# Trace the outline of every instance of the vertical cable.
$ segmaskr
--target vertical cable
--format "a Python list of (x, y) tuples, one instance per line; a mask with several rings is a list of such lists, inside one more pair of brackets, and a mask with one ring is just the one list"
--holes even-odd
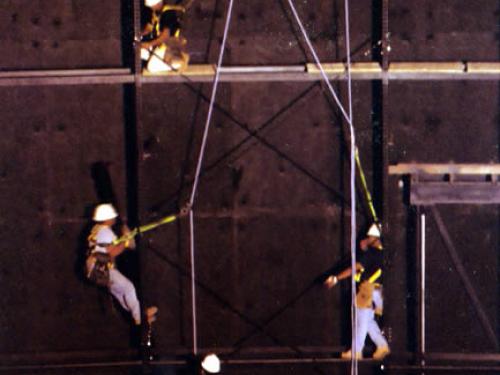
[(326, 73), (312, 44), (302, 23), (295, 7), (292, 0), (288, 0), (291, 10), (300, 29), (311, 53), (319, 69), (323, 79), (333, 97), (341, 112), (346, 121), (351, 124), (350, 119), (331, 84)]
[(189, 214), (190, 246), (190, 256), (191, 278), (191, 295), (192, 317), (192, 324), (193, 346), (193, 353), (195, 356), (198, 354), (197, 329), (197, 322), (196, 299), (195, 276), (195, 269), (194, 246), (194, 219), (193, 210), (190, 210)]
[[(234, 0), (230, 0), (227, 13), (224, 31), (223, 38), (216, 68), (215, 75), (210, 102), (201, 145), (194, 180), (191, 194), (189, 202), (190, 206), (193, 207), (193, 205), (199, 181), (200, 173), (207, 142), (208, 134), (216, 96), (220, 74), (220, 68), (222, 64), (226, 42), (230, 24), (233, 5)], [(195, 281), (195, 257), (194, 228), (194, 214), (193, 209), (189, 213), (190, 223), (190, 251), (191, 273), (192, 308), (193, 353), (196, 355), (198, 351), (197, 336), (196, 296)]]
[(349, 21), (349, 13), (348, 0), (345, 3), (346, 31), (346, 45), (348, 62), (347, 66), (348, 72), (349, 111), (349, 114), (347, 114), (330, 82), (315, 50), (299, 17), (296, 9), (293, 4), (292, 0), (288, 0), (292, 12), (307, 44), (320, 70), (323, 79), (349, 126), (351, 141), (350, 188), (351, 192), (351, 264), (352, 274), (351, 281), (352, 293), (351, 297), (352, 323), (352, 343), (351, 348), (353, 365), (350, 372), (354, 375), (358, 374), (357, 372), (356, 343), (355, 345), (356, 322), (355, 299), (356, 293), (355, 277), (356, 269), (356, 199), (355, 184), (356, 146), (354, 129), (352, 123), (352, 108), (351, 87), (350, 64)]
[(356, 341), (357, 329), (356, 293), (356, 282), (355, 278), (356, 272), (356, 221), (355, 178), (355, 168), (357, 151), (353, 126), (352, 103), (352, 94), (351, 59), (350, 55), (349, 0), (345, 0), (345, 26), (346, 42), (348, 97), (348, 106), (350, 122), (349, 123), (351, 137), (350, 166), (351, 208), (351, 267), (352, 271), (351, 278), (351, 315), (352, 319), (351, 358), (351, 375), (358, 375), (358, 364), (357, 355), (358, 350)]
[(420, 234), (421, 236), (420, 242), (421, 244), (421, 258), (420, 262), (421, 266), (420, 278), (421, 276), (420, 285), (420, 342), (421, 362), (421, 366), (425, 366), (425, 354), (426, 348), (425, 325), (425, 297), (426, 283), (425, 285), (426, 265), (426, 218), (425, 214), (421, 214)]

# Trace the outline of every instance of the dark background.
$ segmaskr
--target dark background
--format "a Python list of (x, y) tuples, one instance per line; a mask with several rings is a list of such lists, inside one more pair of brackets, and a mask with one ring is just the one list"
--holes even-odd
[[(5, 364), (71, 362), (133, 358), (128, 318), (107, 294), (82, 279), (81, 261), (92, 208), (101, 201), (113, 201), (132, 224), (146, 223), (175, 211), (189, 199), (212, 84), (185, 83), (147, 83), (137, 93), (132, 85), (33, 86), (0, 88), (1, 137), (0, 142), (0, 286), (0, 357)], [(195, 208), (198, 339), (200, 350), (225, 353), (227, 360), (256, 355), (268, 358), (283, 355), (299, 356), (339, 352), (350, 345), (349, 283), (328, 292), (316, 282), (325, 270), (349, 256), (348, 136), (339, 111), (321, 82), (220, 83)], [(362, 163), (380, 215), (385, 214), (386, 244), (384, 282), (386, 300), (385, 329), (396, 362), (407, 363), (417, 350), (417, 270), (415, 211), (405, 199), (407, 186), (400, 177), (391, 176), (383, 186), (384, 165), (406, 162), (435, 163), (499, 163), (499, 81), (389, 81), (385, 117), (381, 117), (381, 83), (376, 81), (353, 81), (353, 120)], [(1, 71), (130, 67), (133, 2), (113, 0), (5, 0), (0, 3), (0, 67)], [(500, 0), (392, 0), (389, 7), (390, 61), (495, 61), (499, 60)], [(192, 350), (191, 301), (188, 222), (184, 219), (144, 235), (138, 252), (122, 256), (122, 269), (136, 282), (142, 301), (161, 308), (155, 332), (155, 350), (160, 359), (186, 354)], [(427, 350), (436, 353), (499, 353), (486, 336), (432, 219), (428, 224)], [(235, 1), (224, 65), (294, 65), (313, 61), (284, 0)], [(499, 338), (499, 209), (494, 205), (453, 205), (439, 207), (472, 284)], [(306, 1), (296, 5), (322, 61), (336, 62), (345, 60), (344, 1)], [(228, 1), (195, 0), (185, 18), (184, 29), (192, 64), (214, 63), (219, 52)], [(353, 61), (378, 61), (381, 0), (351, 1), (351, 44)], [(366, 206), (362, 202), (357, 213), (360, 235), (371, 222)], [(284, 373), (315, 373), (310, 367), (293, 366), (273, 368)], [(267, 368), (233, 367), (234, 373), (256, 373)], [(346, 83), (333, 83), (346, 104)], [(235, 145), (264, 125), (264, 129), (235, 150)], [(134, 94), (141, 95), (142, 109), (134, 110)], [(104, 369), (94, 373), (126, 373), (130, 370)]]

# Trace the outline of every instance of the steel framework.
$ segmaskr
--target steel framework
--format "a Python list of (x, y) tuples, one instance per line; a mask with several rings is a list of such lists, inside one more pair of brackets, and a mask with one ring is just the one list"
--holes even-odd
[[(424, 173), (429, 173), (428, 167), (454, 175), (470, 171), (469, 167), (478, 172), (497, 176), (500, 172), (500, 165), (462, 166), (433, 166), (388, 166), (387, 147), (388, 132), (387, 127), (387, 107), (390, 82), (403, 80), (408, 81), (424, 81), (483, 80), (496, 81), (500, 80), (500, 62), (466, 62), (462, 61), (442, 62), (391, 62), (389, 58), (390, 43), (389, 36), (389, 0), (380, 0), (382, 7), (379, 33), (381, 37), (382, 45), (377, 61), (366, 63), (354, 63), (351, 67), (352, 79), (383, 82), (379, 92), (381, 104), (380, 110), (382, 145), (381, 195), (387, 190), (389, 174), (410, 174), (414, 176), (420, 173), (415, 168), (424, 168)], [(143, 139), (141, 118), (142, 108), (142, 86), (149, 84), (175, 84), (189, 82), (212, 82), (215, 73), (213, 65), (192, 65), (182, 74), (172, 73), (160, 75), (142, 74), (138, 46), (135, 46), (134, 66), (104, 69), (6, 71), (0, 72), (0, 86), (6, 87), (17, 86), (92, 85), (124, 85), (132, 91), (125, 97), (134, 109), (134, 125), (127, 137), (127, 141), (134, 151), (127, 163), (128, 196), (130, 212), (135, 213), (134, 221), (139, 221), (140, 204), (139, 187)], [(321, 77), (315, 64), (306, 63), (302, 65), (288, 66), (227, 66), (220, 69), (220, 82), (259, 82), (320, 81)], [(421, 347), (421, 356), (432, 359), (491, 361), (500, 361), (499, 355), (465, 355), (461, 353), (425, 353), (425, 347)], [(443, 186), (439, 187), (440, 191), (424, 191), (428, 186), (415, 190), (414, 203), (418, 205), (441, 202), (435, 198), (446, 199)], [(141, 362), (134, 361), (114, 362), (102, 362), (94, 364), (35, 365), (25, 369), (31, 370), (62, 366), (71, 367), (136, 366)], [(347, 80), (345, 64), (336, 62), (325, 64), (328, 77), (332, 80)], [(498, 350), (498, 341), (475, 296), (471, 286), (468, 291), (480, 316), (484, 316), (481, 321), (492, 342)], [(140, 35), (140, 12), (141, 0), (133, 0), (134, 34)], [(482, 195), (482, 199), (490, 195), (491, 191), (495, 191), (494, 198), (489, 202), (481, 200), (475, 203), (499, 203), (498, 186), (490, 182), (486, 192)], [(236, 360), (228, 361), (229, 364), (257, 363), (262, 364), (288, 361), (283, 359)], [(305, 358), (288, 359), (289, 363), (313, 363), (324, 361), (332, 362), (332, 359)], [(441, 233), (445, 238), (449, 237), (436, 209), (432, 207), (432, 213), (439, 223)], [(446, 242), (449, 252), (456, 262), (456, 267), (461, 267), (451, 240)], [(432, 371), (433, 367), (423, 362), (413, 368), (417, 371), (425, 369)], [(388, 369), (400, 369), (412, 370), (411, 366), (388, 365)], [(465, 274), (461, 273), (462, 281), (470, 286)], [(16, 368), (3, 366), (0, 371), (10, 371)], [(165, 364), (178, 364), (183, 362), (166, 360)], [(481, 370), (487, 368), (479, 365), (473, 368)], [(461, 198), (468, 193), (461, 191)], [(463, 370), (465, 366), (455, 366)], [(497, 371), (498, 367), (489, 367)], [(485, 168), (492, 173), (485, 173)], [(422, 295), (421, 303), (425, 303)]]

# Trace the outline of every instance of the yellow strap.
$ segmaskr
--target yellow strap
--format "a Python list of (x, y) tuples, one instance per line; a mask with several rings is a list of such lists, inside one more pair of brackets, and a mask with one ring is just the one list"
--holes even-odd
[(186, 10), (183, 6), (177, 5), (167, 5), (169, 4), (162, 6), (162, 13), (166, 11), (172, 10), (179, 11), (184, 13)]
[(382, 269), (379, 268), (368, 280), (370, 283), (374, 283), (381, 275), (382, 273)]
[(113, 241), (112, 244), (115, 245), (128, 241), (137, 235), (137, 234), (146, 232), (156, 228), (162, 225), (170, 223), (177, 219), (177, 215), (171, 215), (163, 218), (159, 220), (139, 227), (134, 229), (129, 233), (118, 238)]
[(361, 163), (359, 156), (358, 148), (356, 146), (355, 153), (355, 159), (360, 177), (361, 182), (369, 208), (375, 223), (378, 223), (378, 219), (374, 206), (373, 202), (372, 197), (368, 188), (364, 172)]
[[(367, 280), (369, 283), (373, 283), (380, 277), (382, 273), (382, 269), (379, 268), (375, 273), (373, 273), (371, 277)], [(360, 272), (356, 273), (355, 277), (355, 281), (358, 282), (362, 281), (361, 280), (361, 276), (364, 271), (364, 269), (363, 268)]]
[[(164, 13), (164, 12), (172, 10), (177, 11), (184, 13), (186, 11), (184, 7), (177, 5), (164, 5), (162, 9), (160, 14)], [(152, 23), (157, 35), (160, 35), (160, 16), (155, 12), (153, 12)], [(175, 32), (174, 36), (179, 38), (180, 33), (180, 29), (179, 29)]]

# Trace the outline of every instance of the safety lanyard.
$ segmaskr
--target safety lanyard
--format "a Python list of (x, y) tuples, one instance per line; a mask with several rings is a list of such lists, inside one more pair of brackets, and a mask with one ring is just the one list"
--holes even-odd
[(137, 235), (151, 230), (156, 228), (162, 225), (170, 223), (177, 219), (177, 215), (169, 215), (159, 220), (133, 229), (131, 232), (116, 239), (112, 243), (112, 245), (115, 245), (126, 242), (130, 240)]

